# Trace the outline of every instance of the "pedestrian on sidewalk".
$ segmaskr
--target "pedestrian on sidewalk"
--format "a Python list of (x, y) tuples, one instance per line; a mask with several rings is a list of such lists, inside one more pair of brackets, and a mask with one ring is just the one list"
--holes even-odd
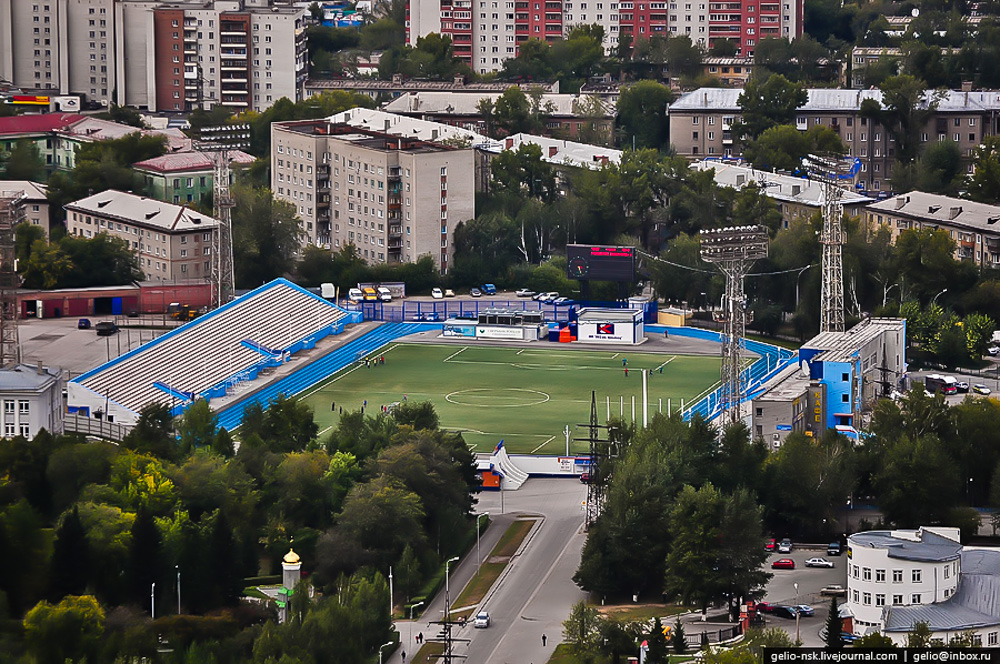
[(543, 647), (547, 646), (546, 645), (547, 640), (547, 636), (543, 633), (541, 637), (541, 639)]

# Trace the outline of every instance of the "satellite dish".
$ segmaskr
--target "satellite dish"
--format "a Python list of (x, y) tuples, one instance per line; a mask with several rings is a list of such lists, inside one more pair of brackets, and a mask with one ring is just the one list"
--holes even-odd
[(799, 363), (799, 369), (803, 376), (809, 377), (810, 373), (809, 364), (807, 360), (801, 360)]
[(915, 18), (919, 17), (920, 13), (920, 12), (919, 8), (916, 8), (916, 7), (912, 9), (911, 14), (912, 17)]

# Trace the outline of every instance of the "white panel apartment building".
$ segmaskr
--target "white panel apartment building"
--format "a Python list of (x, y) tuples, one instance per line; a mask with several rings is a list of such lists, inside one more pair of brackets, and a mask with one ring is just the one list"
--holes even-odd
[[(0, 0), (0, 77), (21, 88), (64, 94), (79, 94), (104, 107), (114, 103), (156, 111), (182, 111), (227, 101), (226, 91), (242, 82), (241, 95), (229, 95), (230, 106), (263, 110), (282, 97), (300, 100), (307, 71), (304, 26), (306, 8), (269, 7), (267, 0), (210, 0), (199, 2), (166, 2), (162, 0)], [(237, 71), (222, 62), (225, 52), (237, 56), (244, 76), (227, 75), (226, 71)], [(246, 25), (241, 34), (222, 34), (223, 18)]]
[(272, 174), (271, 187), (276, 197), (296, 205), (306, 242), (336, 251), (352, 243), (362, 256), (369, 263), (413, 262), (425, 255), (431, 255), (443, 273), (452, 266), (454, 228), (458, 223), (475, 217), (474, 181), (475, 177), (474, 152), (471, 148), (455, 148), (430, 140), (397, 136), (326, 119), (273, 123), (271, 132)]
[(148, 281), (171, 281), (195, 279), (208, 279), (211, 275), (211, 260), (212, 234), (218, 226), (217, 220), (181, 205), (177, 205), (124, 192), (108, 190), (66, 205), (66, 225), (68, 234), (91, 239), (101, 232), (125, 240), (136, 254)]

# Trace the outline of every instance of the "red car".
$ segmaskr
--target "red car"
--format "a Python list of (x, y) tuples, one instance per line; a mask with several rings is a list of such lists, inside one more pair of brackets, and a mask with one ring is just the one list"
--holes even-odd
[(777, 548), (776, 538), (768, 538), (765, 543), (765, 550), (769, 551), (773, 551)]
[(792, 559), (785, 558), (774, 561), (771, 566), (772, 569), (795, 569), (795, 564)]

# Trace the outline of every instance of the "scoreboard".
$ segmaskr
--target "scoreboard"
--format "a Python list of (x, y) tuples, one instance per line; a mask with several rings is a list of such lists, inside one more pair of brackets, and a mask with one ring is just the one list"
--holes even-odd
[(635, 281), (635, 248), (626, 246), (604, 246), (569, 244), (566, 246), (567, 256), (567, 271), (569, 279), (626, 282)]

